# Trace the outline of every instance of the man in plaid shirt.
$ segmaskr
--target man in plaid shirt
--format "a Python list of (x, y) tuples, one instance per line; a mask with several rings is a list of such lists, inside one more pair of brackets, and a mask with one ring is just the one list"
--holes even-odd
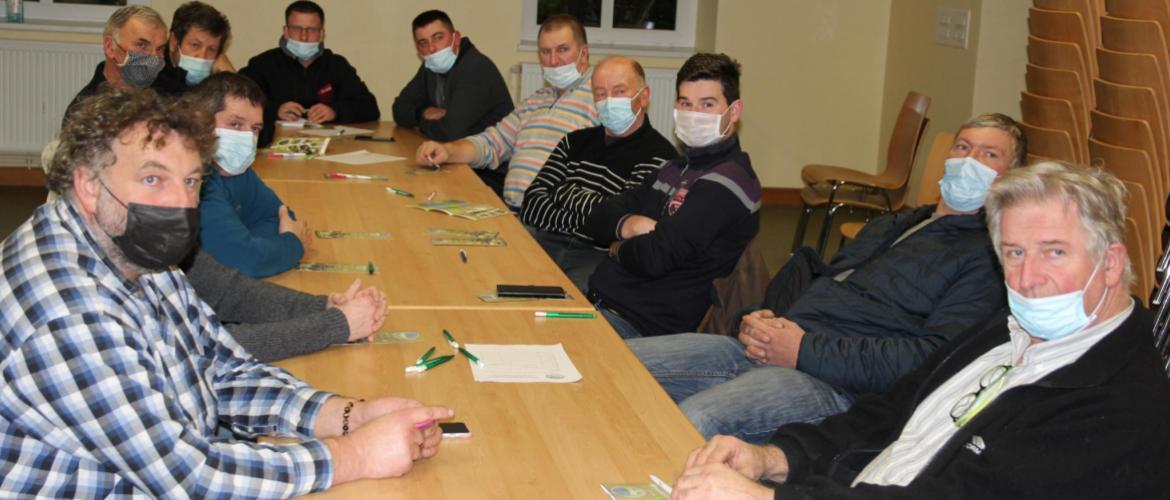
[[(449, 409), (389, 396), (364, 403), (316, 390), (279, 369), (258, 362), (231, 337), (174, 264), (191, 250), (198, 221), (196, 209), (203, 164), (214, 148), (211, 126), (164, 102), (152, 91), (107, 90), (83, 102), (64, 126), (47, 183), (61, 198), (42, 206), (0, 246), (0, 490), (9, 494), (52, 497), (152, 496), (157, 497), (290, 497), (358, 479), (397, 476), (409, 471), (414, 460), (435, 455), (441, 435), (433, 421), (451, 416)], [(243, 436), (279, 435), (303, 438), (297, 444), (265, 445), (216, 437), (219, 424)]]

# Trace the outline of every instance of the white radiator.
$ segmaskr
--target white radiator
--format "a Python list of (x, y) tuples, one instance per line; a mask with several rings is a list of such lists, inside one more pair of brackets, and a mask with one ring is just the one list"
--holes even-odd
[[(657, 131), (677, 145), (673, 133), (673, 117), (672, 112), (676, 98), (675, 82), (678, 69), (653, 68), (644, 68), (646, 75), (647, 83), (651, 89), (651, 102), (649, 108), (649, 115), (651, 124)], [(540, 65), (536, 63), (521, 63), (519, 99), (526, 97), (544, 84)]]
[(39, 154), (47, 142), (56, 135), (66, 108), (73, 98), (91, 79), (97, 63), (103, 59), (102, 47), (97, 44), (4, 40), (0, 40), (0, 102), (0, 153), (20, 155), (27, 154)]

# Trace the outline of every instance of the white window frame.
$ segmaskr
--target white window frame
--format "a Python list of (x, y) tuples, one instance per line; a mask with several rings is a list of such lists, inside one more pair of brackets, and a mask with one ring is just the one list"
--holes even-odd
[[(615, 28), (606, 28), (612, 25), (614, 5), (614, 0), (602, 0), (601, 27), (585, 27), (590, 46), (629, 47), (658, 47), (668, 49), (693, 49), (695, 45), (695, 35), (697, 24), (698, 0), (677, 0), (675, 30), (646, 30)], [(535, 45), (539, 28), (536, 22), (538, 0), (524, 0), (522, 10), (522, 31), (521, 45)]]
[[(113, 6), (56, 3), (55, 0), (40, 0), (36, 2), (24, 2), (24, 16), (27, 22), (47, 21), (54, 22), (104, 23), (119, 7)], [(127, 4), (150, 5), (150, 0), (127, 0)]]

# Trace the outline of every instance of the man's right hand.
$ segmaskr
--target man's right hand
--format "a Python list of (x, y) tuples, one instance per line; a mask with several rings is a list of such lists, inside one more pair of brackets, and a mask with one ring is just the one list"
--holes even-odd
[(278, 233), (291, 233), (300, 240), (306, 253), (310, 247), (312, 240), (311, 234), (307, 224), (303, 221), (293, 219), (290, 215), (287, 206), (281, 205), (278, 210), (279, 223), (278, 228)]
[(767, 345), (771, 340), (771, 325), (767, 320), (776, 318), (770, 309), (760, 309), (743, 316), (737, 337), (739, 341), (745, 345), (745, 356), (757, 364), (767, 362)]
[(305, 108), (298, 103), (293, 101), (289, 101), (279, 105), (277, 112), (277, 119), (281, 120), (292, 121), (301, 118), (305, 113)]
[(700, 448), (691, 453), (684, 468), (684, 472), (710, 464), (725, 464), (742, 475), (753, 480), (765, 479), (780, 483), (787, 479), (788, 471), (788, 462), (782, 450), (772, 445), (753, 445), (731, 436), (717, 435)]
[(419, 147), (416, 152), (416, 162), (418, 165), (431, 166), (441, 165), (447, 161), (449, 157), (449, 152), (445, 144), (433, 141), (425, 141)]
[(349, 341), (355, 341), (372, 336), (381, 325), (385, 315), (386, 302), (383, 295), (377, 292), (373, 293), (366, 292), (356, 294), (344, 302), (335, 306), (343, 313), (346, 318), (349, 329)]
[(447, 109), (435, 107), (431, 106), (424, 109), (422, 113), (422, 118), (426, 120), (432, 121), (436, 121), (441, 119), (447, 114)]
[(411, 469), (415, 460), (435, 456), (442, 436), (436, 421), (453, 417), (453, 410), (438, 406), (422, 406), (400, 410), (375, 418), (345, 436), (328, 440), (326, 444), (332, 444), (331, 449), (340, 448), (334, 455), (335, 465), (335, 484), (361, 479), (376, 479), (401, 476)]

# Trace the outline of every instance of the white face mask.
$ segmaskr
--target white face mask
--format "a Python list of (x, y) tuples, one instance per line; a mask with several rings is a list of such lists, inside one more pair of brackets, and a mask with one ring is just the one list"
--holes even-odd
[(544, 78), (549, 84), (558, 89), (566, 89), (581, 78), (581, 74), (577, 68), (577, 64), (583, 54), (583, 46), (577, 57), (573, 62), (560, 66), (543, 68), (543, 74)]
[(186, 80), (189, 86), (193, 86), (198, 84), (208, 77), (212, 71), (214, 61), (210, 59), (202, 59), (186, 55), (180, 53), (180, 58), (178, 66), (187, 71)]
[(721, 128), (720, 123), (724, 114), (731, 110), (731, 105), (723, 113), (715, 114), (681, 110), (677, 109), (673, 110), (675, 125), (675, 134), (683, 143), (692, 148), (706, 146), (719, 141), (731, 126), (730, 121), (727, 127)]

